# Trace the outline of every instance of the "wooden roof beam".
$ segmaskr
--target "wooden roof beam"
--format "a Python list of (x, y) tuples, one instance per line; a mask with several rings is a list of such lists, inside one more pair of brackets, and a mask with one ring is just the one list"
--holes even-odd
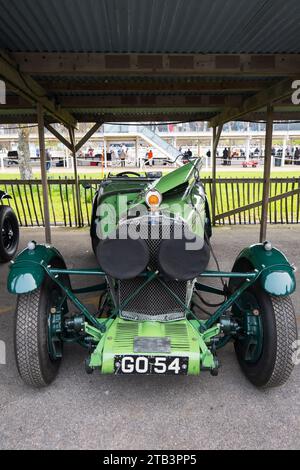
[(211, 119), (209, 123), (211, 127), (215, 127), (225, 123), (231, 121), (237, 120), (248, 114), (261, 109), (266, 106), (284, 98), (291, 96), (294, 91), (292, 87), (292, 79), (286, 79), (258, 93), (253, 96), (248, 98), (243, 102), (241, 106), (233, 108), (229, 108), (225, 110), (221, 113)]
[(208, 92), (257, 92), (270, 85), (270, 80), (257, 79), (239, 80), (238, 78), (225, 80), (219, 77), (218, 80), (200, 79), (193, 77), (179, 78), (170, 80), (166, 80), (153, 77), (153, 80), (134, 79), (120, 80), (113, 78), (99, 78), (91, 81), (87, 80), (75, 80), (70, 77), (65, 80), (55, 79), (51, 75), (51, 79), (38, 79), (39, 84), (48, 91), (53, 92), (79, 91), (90, 92), (113, 92), (117, 93), (132, 92), (149, 92), (153, 91), (158, 92)]
[(19, 71), (18, 67), (11, 58), (1, 51), (0, 52), (0, 77), (16, 91), (19, 95), (23, 97), (33, 105), (40, 104), (46, 112), (48, 114), (54, 116), (57, 121), (72, 127), (76, 127), (77, 121), (71, 114), (49, 99), (44, 88), (39, 85), (30, 75)]
[(119, 76), (123, 74), (134, 75), (143, 75), (147, 74), (156, 75), (190, 75), (205, 76), (209, 75), (216, 76), (235, 75), (250, 76), (293, 76), (299, 74), (300, 64), (300, 54), (150, 54), (124, 53), (120, 54), (88, 53), (62, 53), (16, 52), (12, 55), (22, 71), (30, 74), (59, 75), (67, 74), (72, 75), (106, 75)]

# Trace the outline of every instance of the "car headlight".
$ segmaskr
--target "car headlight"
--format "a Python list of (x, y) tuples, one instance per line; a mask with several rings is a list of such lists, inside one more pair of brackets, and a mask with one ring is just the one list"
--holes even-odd
[(162, 196), (160, 192), (156, 190), (149, 190), (146, 194), (146, 199), (145, 197), (146, 203), (150, 209), (157, 209), (160, 205), (162, 201)]

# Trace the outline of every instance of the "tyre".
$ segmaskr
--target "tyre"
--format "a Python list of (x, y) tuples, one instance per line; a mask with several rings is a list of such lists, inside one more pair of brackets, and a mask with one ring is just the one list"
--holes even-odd
[(54, 359), (50, 354), (48, 323), (51, 308), (57, 304), (61, 295), (61, 290), (50, 278), (46, 278), (41, 287), (30, 293), (18, 295), (15, 320), (15, 354), (18, 371), (21, 377), (26, 384), (36, 387), (42, 387), (50, 384), (55, 378), (60, 367), (61, 359)]
[(92, 247), (95, 257), (97, 253), (97, 248), (99, 243), (99, 239), (95, 234), (91, 239)]
[[(247, 335), (242, 331), (235, 340), (235, 350), (238, 361), (242, 370), (251, 383), (258, 387), (273, 387), (282, 385), (288, 380), (294, 367), (293, 360), (294, 345), (297, 338), (297, 327), (295, 313), (290, 296), (276, 297), (269, 294), (257, 282), (243, 293), (233, 308), (233, 316), (242, 327), (247, 323), (251, 322), (251, 335)], [(239, 260), (234, 267), (234, 271), (247, 271), (253, 269), (246, 260)], [(256, 316), (245, 317), (245, 310), (256, 312)], [(235, 290), (231, 284), (228, 290)]]
[(207, 198), (205, 198), (205, 214), (206, 218), (205, 225), (205, 232), (208, 238), (211, 238), (212, 234), (212, 226), (211, 221), (210, 210)]
[(19, 226), (17, 218), (13, 210), (8, 206), (1, 205), (0, 208), (0, 261), (5, 262), (10, 261), (15, 255), (17, 251), (19, 243)]

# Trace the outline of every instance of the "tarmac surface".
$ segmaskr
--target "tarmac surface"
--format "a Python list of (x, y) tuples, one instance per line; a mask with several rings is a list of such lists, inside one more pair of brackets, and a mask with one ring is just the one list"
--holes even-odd
[[(151, 449), (155, 450), (172, 449), (300, 449), (300, 365), (296, 366), (290, 380), (282, 387), (265, 391), (258, 390), (249, 383), (240, 370), (231, 344), (218, 353), (222, 364), (218, 378), (204, 372), (200, 377), (115, 376), (87, 375), (84, 368), (86, 351), (76, 345), (65, 347), (64, 357), (58, 377), (52, 385), (42, 390), (35, 390), (23, 384), (16, 370), (13, 345), (13, 327), (15, 303), (16, 299), (6, 292), (7, 265), (0, 265), (0, 340), (6, 344), (6, 365), (0, 365), (0, 449)], [(91, 251), (88, 230), (54, 229), (53, 234), (53, 243), (63, 254), (69, 267), (96, 267), (96, 261)], [(223, 269), (231, 269), (234, 259), (243, 247), (257, 241), (260, 227), (243, 227), (215, 228), (213, 243)], [(268, 238), (286, 253), (291, 261), (300, 267), (300, 226), (270, 226), (268, 230)], [(43, 241), (43, 229), (22, 229), (21, 248), (31, 239)], [(97, 305), (97, 298), (93, 293), (85, 297), (85, 303), (93, 310)], [(296, 312), (300, 313), (300, 288), (293, 296)], [(86, 285), (86, 279), (76, 277), (74, 285)], [(298, 271), (297, 276), (299, 285), (300, 277)]]

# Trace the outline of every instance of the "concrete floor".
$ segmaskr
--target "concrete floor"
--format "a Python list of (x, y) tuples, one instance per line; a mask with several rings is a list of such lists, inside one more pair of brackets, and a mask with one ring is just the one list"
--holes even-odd
[[(84, 368), (85, 351), (77, 346), (66, 346), (64, 359), (58, 378), (50, 387), (42, 390), (34, 390), (24, 385), (18, 376), (14, 360), (13, 343), (13, 322), (15, 298), (6, 292), (7, 265), (1, 265), (0, 270), (0, 339), (6, 343), (7, 355), (6, 365), (0, 365), (0, 449), (67, 449), (223, 449), (300, 449), (300, 367), (296, 366), (289, 382), (283, 387), (266, 391), (258, 391), (245, 379), (238, 366), (232, 346), (228, 346), (218, 354), (222, 365), (218, 378), (205, 373), (200, 377), (153, 377), (129, 376), (125, 377), (105, 376), (95, 373), (91, 376), (86, 375)], [(87, 230), (56, 229), (53, 233), (53, 243), (62, 251), (69, 267), (96, 266), (95, 260), (91, 252)], [(258, 235), (258, 227), (230, 227), (216, 229), (214, 235), (215, 252), (220, 257), (222, 269), (230, 269), (234, 259), (243, 246), (256, 242)], [(268, 236), (271, 241), (286, 252), (291, 261), (300, 267), (300, 227), (274, 226), (269, 228)], [(42, 229), (23, 229), (22, 233), (21, 248), (31, 239), (43, 241)], [(91, 295), (85, 299), (90, 308), (96, 308), (97, 298)], [(293, 296), (296, 309), (300, 313), (300, 290)], [(83, 285), (87, 281), (77, 278), (75, 283)]]

